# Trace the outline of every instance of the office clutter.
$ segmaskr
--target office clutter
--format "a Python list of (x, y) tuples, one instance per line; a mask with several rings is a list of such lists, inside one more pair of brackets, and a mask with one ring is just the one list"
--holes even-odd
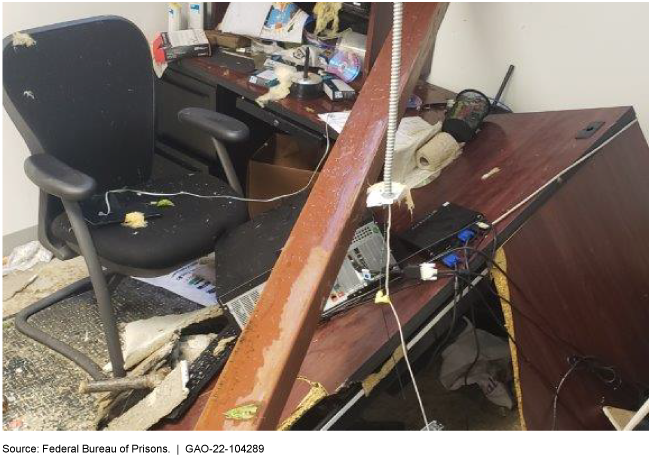
[(507, 341), (475, 327), (468, 318), (464, 318), (465, 327), (456, 340), (444, 349), (442, 353), (442, 361), (439, 374), (442, 385), (448, 390), (456, 390), (466, 385), (477, 384), (481, 389), (486, 398), (495, 404), (509, 409), (513, 408), (513, 401), (507, 384), (512, 378), (512, 369), (510, 351)]
[(39, 263), (48, 262), (53, 258), (53, 253), (46, 249), (37, 241), (32, 241), (23, 245), (16, 247), (7, 258), (3, 259), (3, 275), (5, 275), (17, 271), (25, 271), (30, 269)]
[[(277, 133), (256, 151), (249, 161), (247, 185), (248, 185), (247, 197), (264, 199), (271, 198), (291, 193), (300, 189), (307, 185), (318, 163), (321, 152), (318, 145), (305, 142), (283, 134)], [(280, 200), (268, 203), (256, 202), (248, 202), (248, 210), (251, 218), (278, 205)]]
[[(353, 21), (339, 17), (343, 11), (348, 17), (357, 18), (358, 13), (352, 4), (317, 2), (310, 11), (304, 11), (297, 3), (274, 2), (241, 3), (231, 2), (216, 30), (205, 30), (192, 26), (200, 23), (191, 21), (196, 14), (191, 3), (187, 30), (176, 30), (183, 21), (178, 19), (181, 10), (173, 3), (169, 6), (170, 29), (156, 37), (152, 45), (155, 65), (159, 77), (163, 73), (168, 63), (182, 58), (202, 56), (214, 56), (218, 64), (234, 71), (250, 75), (249, 83), (269, 88), (269, 92), (256, 100), (263, 107), (267, 102), (280, 100), (291, 94), (301, 99), (316, 98), (324, 94), (333, 101), (355, 98), (355, 89), (348, 84), (360, 76), (365, 57), (366, 35), (354, 30)], [(242, 62), (247, 62), (247, 66), (242, 67)]]
[(172, 61), (187, 57), (191, 57), (210, 56), (211, 52), (210, 44), (206, 35), (202, 29), (191, 30), (186, 30), (163, 32), (158, 35), (154, 40), (152, 46), (154, 61), (159, 65), (164, 65)]
[[(122, 334), (125, 358), (125, 367), (128, 371), (127, 377), (115, 380), (81, 381), (80, 392), (97, 394), (98, 411), (95, 424), (98, 429), (117, 430), (146, 430), (174, 412), (185, 401), (191, 398), (193, 386), (197, 385), (199, 358), (206, 353), (213, 357), (212, 367), (222, 368), (230, 344), (235, 340), (237, 333), (228, 328), (223, 310), (216, 305), (188, 313), (159, 316), (134, 321), (126, 324)], [(104, 368), (110, 371), (110, 364)]]

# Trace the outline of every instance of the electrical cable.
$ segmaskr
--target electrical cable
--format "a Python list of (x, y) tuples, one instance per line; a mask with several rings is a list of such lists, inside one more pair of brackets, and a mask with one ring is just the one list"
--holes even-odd
[[(514, 338), (503, 324), (494, 313), (491, 306), (485, 298), (482, 292), (472, 283), (470, 279), (466, 279), (460, 274), (459, 278), (464, 281), (470, 287), (477, 290), (476, 292), (480, 297), (484, 304), (487, 308), (489, 313), (508, 337), (513, 344), (524, 361), (528, 364), (539, 374), (539, 378), (546, 382), (547, 387), (554, 389), (552, 420), (551, 430), (556, 430), (558, 402), (559, 400), (559, 395), (567, 380), (571, 376), (573, 372), (579, 369), (582, 364), (586, 364), (585, 368), (603, 382), (611, 386), (615, 389), (619, 387), (623, 382), (617, 373), (614, 367), (602, 364), (600, 360), (595, 357), (591, 356), (572, 355), (568, 359), (570, 367), (560, 380), (556, 387), (546, 381), (544, 376), (536, 366), (524, 353)], [(489, 289), (494, 295), (499, 296), (490, 287)]]
[(441, 352), (442, 348), (448, 343), (453, 332), (456, 324), (457, 318), (457, 302), (459, 298), (459, 294), (463, 294), (459, 292), (458, 275), (456, 274), (454, 278), (454, 291), (452, 303), (452, 319), (448, 330), (443, 340), (438, 343), (431, 357), (430, 363), (435, 362)]
[(99, 215), (104, 216), (111, 214), (111, 208), (109, 198), (109, 194), (126, 193), (133, 193), (140, 195), (158, 197), (169, 197), (185, 195), (203, 199), (225, 199), (245, 202), (268, 203), (294, 196), (304, 192), (309, 189), (320, 168), (327, 157), (330, 147), (330, 141), (328, 129), (329, 112), (325, 121), (325, 129), (326, 147), (322, 156), (311, 175), (306, 185), (299, 189), (293, 192), (269, 198), (262, 199), (256, 198), (247, 198), (230, 195), (202, 195), (185, 191), (167, 193), (146, 191), (129, 188), (122, 188), (109, 190), (104, 193), (104, 199), (106, 206), (106, 213), (100, 212)]
[[(408, 348), (405, 340), (402, 326), (397, 312), (394, 305), (390, 299), (390, 293), (389, 284), (390, 278), (386, 278), (385, 283), (385, 295), (396, 322), (404, 357), (404, 360), (411, 378), (424, 423), (425, 428), (429, 431), (429, 423), (416, 380), (408, 355)], [(390, 236), (392, 221), (392, 214), (390, 205), (387, 206), (388, 214), (386, 237), (386, 275), (389, 275), (390, 261), (391, 252), (390, 247)]]
[[(551, 430), (556, 430), (557, 420), (557, 407), (560, 393), (564, 385), (573, 372), (577, 371), (584, 363), (586, 370), (596, 375), (602, 381), (607, 384), (613, 385), (616, 389), (622, 382), (615, 370), (612, 366), (605, 366), (601, 364), (600, 360), (592, 356), (573, 356), (568, 358), (570, 367), (567, 371), (561, 378), (555, 390), (553, 401), (552, 423)], [(603, 371), (611, 375), (610, 379), (602, 375)]]
[[(467, 386), (468, 377), (470, 373), (475, 366), (479, 359), (480, 355), (480, 346), (477, 333), (475, 311), (473, 303), (470, 307), (470, 315), (473, 327), (473, 333), (476, 353), (474, 358), (471, 364), (464, 374), (464, 385)], [(466, 248), (464, 251), (465, 267), (466, 271), (470, 271), (469, 265), (469, 261)]]
[(626, 125), (619, 131), (603, 143), (590, 151), (572, 164), (564, 169), (551, 179), (528, 196), (512, 207), (495, 220), (492, 223), (496, 225), (505, 219), (505, 218), (535, 197), (550, 185), (555, 182), (568, 172), (584, 162), (610, 143), (630, 127), (637, 122), (636, 118)]

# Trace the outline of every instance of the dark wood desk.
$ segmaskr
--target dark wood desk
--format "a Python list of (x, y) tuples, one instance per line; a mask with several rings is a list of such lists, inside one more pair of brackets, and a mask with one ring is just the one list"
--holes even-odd
[[(529, 429), (549, 428), (549, 411), (554, 387), (567, 367), (566, 356), (572, 353), (594, 354), (619, 367), (625, 379), (647, 385), (648, 339), (647, 283), (648, 279), (647, 146), (630, 108), (602, 109), (490, 116), (476, 140), (466, 146), (464, 153), (431, 184), (413, 192), (416, 208), (413, 217), (403, 208), (394, 211), (396, 233), (447, 201), (481, 212), (492, 222), (532, 194), (595, 147), (606, 144), (622, 128), (629, 127), (606, 148), (544, 188), (540, 193), (502, 220), (497, 226), (499, 244), (504, 245), (509, 264), (527, 288), (525, 294), (510, 288), (513, 302), (519, 308), (513, 312), (517, 342), (528, 362), (519, 361), (523, 393), (524, 413)], [(319, 326), (300, 370), (300, 376), (322, 384), (330, 396), (349, 394), (359, 398), (360, 382), (383, 365), (398, 346), (396, 327), (387, 306), (366, 303)], [(620, 262), (593, 258), (592, 267), (582, 259), (582, 266), (555, 267), (552, 259), (534, 252), (535, 243), (553, 242), (554, 229), (564, 223), (587, 230), (600, 228), (598, 246), (619, 243), (621, 251), (630, 238), (638, 239), (639, 252), (621, 257)], [(584, 379), (567, 384), (560, 401), (559, 429), (607, 428), (599, 413), (601, 397), (615, 406), (631, 407), (629, 394)], [(407, 338), (415, 339), (431, 327), (431, 321), (444, 310), (453, 292), (449, 281), (436, 281), (394, 293), (393, 300), (401, 318)], [(529, 317), (541, 317), (549, 327), (573, 336), (573, 350), (553, 345), (530, 324)], [(565, 312), (555, 310), (556, 306), (566, 307), (567, 300), (598, 292), (608, 302), (597, 308), (581, 305), (572, 299), (570, 327), (560, 326), (567, 321)], [(210, 394), (209, 387), (181, 422), (165, 426), (166, 429), (192, 429)], [(579, 232), (575, 240), (564, 237), (561, 248), (563, 262), (570, 261), (575, 252), (585, 254), (584, 243), (596, 244)], [(281, 419), (289, 417), (310, 389), (304, 381), (295, 382)], [(569, 215), (577, 211), (562, 210), (562, 205), (577, 198), (584, 202), (579, 224)], [(576, 135), (593, 121), (603, 121), (604, 125), (589, 138), (577, 140)], [(525, 271), (538, 276), (540, 267), (545, 269), (544, 286), (536, 287)], [(611, 208), (618, 202), (625, 205), (626, 216), (610, 211), (598, 211), (599, 204)], [(611, 214), (618, 219), (617, 227), (599, 227), (602, 216)], [(608, 198), (598, 197), (603, 182), (614, 183), (618, 188), (606, 188)], [(581, 330), (582, 322), (592, 316), (594, 309), (600, 318), (588, 323), (589, 330)], [(606, 334), (610, 327), (602, 319), (615, 319), (615, 333)], [(544, 305), (530, 304), (531, 296), (543, 298)], [(627, 303), (626, 308), (620, 307), (614, 302), (619, 295)], [(607, 175), (594, 175), (594, 169), (608, 169)], [(573, 401), (579, 391), (584, 393), (577, 407)], [(497, 173), (483, 180), (482, 176), (496, 167)], [(597, 279), (598, 272), (607, 272), (608, 280)], [(565, 197), (570, 189), (579, 189), (572, 198)], [(534, 229), (529, 224), (541, 220), (547, 221)], [(627, 269), (637, 272), (632, 279), (626, 275)], [(589, 333), (605, 334), (600, 340)], [(332, 413), (346, 406), (340, 403)], [(615, 165), (618, 158), (626, 165)], [(438, 116), (431, 114), (423, 116), (434, 119)]]
[[(211, 57), (182, 60), (171, 65), (171, 69), (211, 85), (221, 86), (231, 91), (240, 97), (257, 106), (254, 102), (256, 98), (268, 92), (267, 88), (249, 83), (250, 75), (237, 72), (216, 64)], [(264, 109), (272, 114), (278, 115), (323, 135), (325, 134), (325, 124), (317, 115), (332, 112), (350, 111), (354, 104), (354, 100), (338, 102), (333, 102), (323, 94), (320, 98), (309, 100), (298, 100), (291, 95), (277, 102), (270, 102)], [(442, 102), (454, 97), (454, 93), (421, 80), (414, 93), (421, 97), (424, 103)], [(358, 92), (362, 91), (364, 81), (363, 76), (349, 84)], [(336, 139), (338, 134), (332, 130), (330, 134), (331, 138)]]
[[(214, 148), (209, 137), (199, 131), (180, 124), (176, 115), (179, 110), (190, 105), (218, 111), (240, 119), (251, 128), (251, 139), (245, 144), (229, 146), (232, 159), (241, 181), (245, 183), (248, 158), (276, 131), (281, 131), (312, 143), (324, 143), (325, 124), (317, 115), (330, 112), (350, 111), (355, 101), (332, 102), (324, 95), (318, 99), (302, 101), (290, 96), (276, 102), (271, 102), (263, 109), (254, 102), (257, 97), (267, 92), (266, 88), (248, 83), (249, 75), (236, 72), (217, 64), (210, 58), (193, 58), (172, 63), (157, 84), (156, 147), (159, 152), (189, 165), (198, 170), (208, 171), (215, 165)], [(454, 93), (420, 80), (414, 92), (426, 103), (438, 103), (454, 97)], [(360, 92), (363, 87), (363, 78), (351, 83)], [(338, 133), (331, 129), (326, 132), (333, 141), (338, 137)], [(416, 111), (409, 111), (408, 115), (415, 115)]]

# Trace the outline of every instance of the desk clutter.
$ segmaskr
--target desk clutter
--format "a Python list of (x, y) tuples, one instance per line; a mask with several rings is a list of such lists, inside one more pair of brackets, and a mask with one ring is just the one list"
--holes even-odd
[[(13, 429), (62, 426), (46, 415), (59, 395), (83, 417), (83, 424), (58, 409), (63, 427), (114, 430), (219, 428), (221, 416), (240, 427), (258, 418), (270, 429), (352, 429), (371, 392), (391, 394), (407, 377), (427, 430), (454, 427), (438, 410), (432, 422), (423, 405), (436, 399), (420, 394), (409, 356), (438, 370), (434, 379), (448, 392), (473, 384), (503, 413), (518, 407), (530, 429), (575, 429), (573, 414), (594, 405), (578, 388), (578, 374), (562, 389), (571, 372), (607, 374), (594, 400), (618, 406), (619, 369), (647, 338), (644, 286), (628, 276), (628, 269), (648, 268), (646, 258), (619, 256), (622, 271), (607, 275), (614, 259), (587, 251), (612, 242), (642, 242), (635, 223), (647, 223), (647, 215), (622, 202), (647, 187), (647, 176), (628, 166), (647, 163), (647, 149), (632, 110), (623, 108), (525, 114), (496, 114), (510, 111), (499, 101), (514, 69), (512, 65), (494, 99), (473, 88), (455, 94), (422, 81), (421, 59), (439, 3), (409, 11), (404, 56), (400, 58), (403, 4), (395, 1), (392, 14), (394, 41), (385, 40), (390, 31), (377, 32), (380, 4), (338, 3), (169, 3), (169, 27), (149, 44), (135, 24), (116, 16), (92, 18), (17, 33), (5, 44), (4, 107), (32, 151), (25, 163), (25, 174), (40, 191), (39, 242), (17, 248), (3, 264), (3, 276), (80, 256), (88, 275), (46, 297), (38, 296), (3, 320), (3, 336), (11, 340), (6, 368), (3, 427)], [(282, 392), (282, 403), (227, 398), (256, 370), (254, 388)], [(39, 289), (45, 274), (19, 275), (6, 301)], [(592, 345), (593, 339), (609, 339), (612, 329), (593, 319), (614, 319), (617, 314), (618, 347)], [(544, 391), (528, 386), (532, 366), (551, 387)], [(547, 334), (560, 326), (581, 348)], [(384, 183), (375, 183), (380, 167), (375, 160), (385, 146)], [(531, 301), (538, 301), (554, 328), (534, 321), (540, 311)], [(617, 232), (603, 227), (602, 211), (612, 213)], [(391, 86), (383, 87), (389, 49)], [(593, 278), (595, 270), (610, 277), (611, 286)], [(56, 376), (51, 386), (28, 380)], [(292, 378), (275, 381), (268, 367)], [(564, 323), (572, 319), (581, 321), (577, 330)], [(626, 144), (606, 146), (619, 135)], [(378, 47), (384, 49), (369, 75)], [(617, 359), (600, 361), (605, 350)], [(22, 420), (37, 408), (37, 418)], [(574, 197), (583, 202), (577, 215)]]
[(249, 83), (270, 89), (267, 97), (258, 99), (259, 104), (284, 98), (290, 93), (300, 99), (311, 99), (325, 95), (332, 101), (355, 99), (356, 92), (349, 83), (359, 80), (366, 54), (367, 34), (360, 32), (368, 29), (369, 4), (352, 4), (336, 2), (318, 2), (307, 12), (295, 3), (276, 2), (242, 3), (230, 2), (217, 29), (180, 29), (179, 10), (170, 6), (170, 30), (159, 34), (152, 43), (154, 63), (160, 76), (168, 63), (185, 58), (212, 56), (218, 64), (234, 71), (250, 74)]

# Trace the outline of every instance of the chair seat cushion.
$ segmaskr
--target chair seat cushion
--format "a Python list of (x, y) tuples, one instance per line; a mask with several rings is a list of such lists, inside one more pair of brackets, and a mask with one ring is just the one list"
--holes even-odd
[[(174, 203), (174, 206), (156, 208), (163, 216), (150, 218), (145, 228), (133, 229), (117, 223), (89, 227), (98, 255), (102, 261), (134, 269), (133, 275), (139, 275), (138, 270), (163, 270), (170, 269), (211, 252), (218, 237), (227, 230), (247, 221), (247, 210), (245, 202), (229, 199), (216, 198), (207, 199), (184, 195), (166, 197)], [(131, 188), (144, 191), (168, 193), (182, 191), (203, 195), (237, 195), (228, 185), (219, 179), (206, 174), (193, 173), (184, 175), (157, 179)], [(140, 212), (151, 211), (150, 203), (164, 198), (132, 193), (115, 193), (127, 212)], [(76, 247), (76, 240), (66, 213), (62, 213), (52, 222), (52, 232), (54, 236)]]

